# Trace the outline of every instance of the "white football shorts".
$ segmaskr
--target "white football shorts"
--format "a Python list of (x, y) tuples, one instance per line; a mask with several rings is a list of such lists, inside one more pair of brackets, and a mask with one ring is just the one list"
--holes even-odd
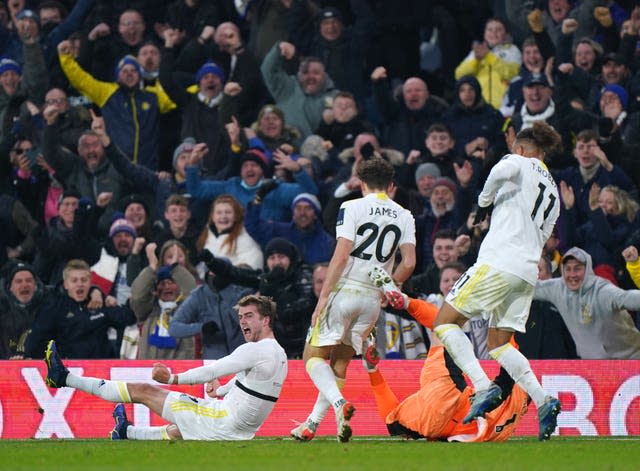
[(319, 317), (315, 325), (310, 328), (307, 338), (309, 344), (316, 347), (343, 344), (351, 346), (357, 354), (361, 354), (362, 348), (362, 340), (368, 336), (379, 317), (380, 312), (381, 290), (354, 283), (339, 282), (334, 290), (330, 295), (326, 307)]
[(248, 440), (253, 438), (254, 434), (237, 428), (234, 416), (225, 408), (224, 400), (210, 398), (204, 399), (173, 391), (169, 393), (164, 402), (162, 417), (169, 422), (176, 424), (184, 440)]
[(474, 264), (460, 277), (446, 297), (446, 302), (452, 306), (466, 317), (470, 318), (481, 315), (489, 318), (489, 327), (512, 331), (525, 332), (525, 327), (534, 293), (534, 286), (514, 275), (491, 267), (485, 264)]

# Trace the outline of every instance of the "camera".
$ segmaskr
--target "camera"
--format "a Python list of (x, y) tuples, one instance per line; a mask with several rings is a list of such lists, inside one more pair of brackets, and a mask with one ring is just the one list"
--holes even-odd
[(370, 160), (374, 155), (375, 150), (373, 145), (369, 142), (363, 145), (360, 150), (363, 160)]

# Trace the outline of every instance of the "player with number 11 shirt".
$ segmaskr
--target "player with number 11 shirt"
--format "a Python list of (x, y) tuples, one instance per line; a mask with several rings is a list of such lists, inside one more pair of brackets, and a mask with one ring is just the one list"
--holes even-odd
[(383, 267), (391, 274), (398, 249), (402, 258), (392, 275), (394, 281), (400, 285), (410, 276), (415, 266), (415, 222), (410, 212), (393, 201), (387, 193), (391, 185), (394, 171), (392, 165), (381, 158), (376, 157), (362, 162), (357, 169), (363, 197), (343, 203), (339, 211), (336, 226), (336, 247), (328, 268), (326, 277), (312, 317), (311, 327), (303, 356), (307, 372), (319, 391), (318, 397), (312, 412), (305, 422), (290, 432), (295, 439), (308, 441), (313, 438), (316, 429), (331, 404), (336, 412), (338, 441), (349, 441), (351, 434), (349, 422), (355, 408), (344, 399), (340, 391), (344, 385), (347, 367), (353, 355), (361, 353), (363, 340), (371, 331), (380, 313), (380, 291), (369, 278), (368, 273), (378, 267)]
[(464, 273), (449, 292), (436, 318), (434, 332), (461, 370), (469, 376), (476, 390), (469, 413), (463, 420), (464, 424), (489, 412), (499, 405), (503, 398), (500, 386), (491, 382), (474, 355), (473, 347), (460, 327), (471, 317), (489, 314), (489, 328), (487, 342), (489, 353), (529, 395), (537, 406), (539, 423), (539, 440), (547, 440), (555, 430), (560, 406), (559, 400), (545, 393), (532, 370), (527, 359), (509, 342), (515, 331), (524, 332), (538, 274), (538, 263), (545, 243), (551, 234), (559, 214), (559, 201), (557, 187), (543, 161), (545, 156), (557, 149), (561, 141), (559, 134), (547, 124), (539, 120), (529, 128), (520, 131), (511, 146), (512, 154), (507, 155), (493, 167), (478, 198), (478, 207), (474, 223), (479, 223), (491, 213), (490, 228), (481, 245), (476, 263)]

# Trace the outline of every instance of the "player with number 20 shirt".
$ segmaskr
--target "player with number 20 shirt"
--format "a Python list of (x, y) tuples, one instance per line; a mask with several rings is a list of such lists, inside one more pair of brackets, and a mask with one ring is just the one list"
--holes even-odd
[[(312, 332), (311, 345), (317, 346), (332, 345), (340, 343), (352, 346), (356, 354), (360, 353), (362, 337), (366, 337), (376, 321), (380, 311), (380, 289), (374, 286), (368, 274), (375, 266), (384, 268), (400, 284), (410, 276), (415, 264), (415, 222), (410, 212), (392, 200), (387, 193), (393, 172), (392, 167), (382, 158), (364, 162), (359, 172), (363, 185), (363, 197), (345, 202), (341, 205), (336, 224), (337, 247), (334, 259), (340, 253), (348, 254), (343, 263), (332, 260), (329, 270), (337, 272), (325, 280), (325, 291), (331, 291), (328, 301), (321, 309), (321, 320)], [(398, 249), (403, 256), (403, 260), (393, 273), (395, 257)]]

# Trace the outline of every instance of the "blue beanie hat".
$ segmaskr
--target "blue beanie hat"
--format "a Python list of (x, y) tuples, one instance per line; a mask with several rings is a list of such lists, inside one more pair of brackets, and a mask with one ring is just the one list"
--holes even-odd
[(31, 19), (37, 23), (39, 26), (40, 24), (40, 19), (39, 17), (33, 10), (29, 9), (24, 9), (16, 15), (16, 19), (20, 20), (27, 19)]
[(224, 70), (220, 67), (213, 61), (206, 61), (200, 68), (196, 73), (196, 82), (199, 83), (202, 78), (208, 73), (212, 73), (218, 76), (224, 84), (226, 78)]
[(141, 78), (142, 76), (142, 68), (140, 64), (134, 56), (130, 55), (127, 55), (120, 59), (115, 68), (115, 80), (117, 80), (120, 72), (123, 67), (128, 64), (133, 65), (136, 69)]
[(166, 265), (162, 265), (164, 266), (159, 267), (156, 273), (156, 285), (163, 281), (167, 279), (173, 279), (171, 269), (173, 267)]
[(626, 109), (628, 104), (628, 95), (625, 89), (619, 85), (615, 84), (609, 84), (604, 86), (601, 92), (601, 95), (608, 91), (613, 93), (618, 96), (623, 108)]
[(109, 238), (113, 237), (119, 233), (124, 232), (130, 234), (134, 239), (138, 236), (134, 227), (128, 220), (122, 218), (114, 221), (111, 226), (109, 232)]
[(8, 71), (12, 70), (18, 74), (18, 75), (22, 75), (22, 71), (20, 65), (15, 61), (7, 57), (5, 57), (0, 60), (0, 75)]
[(322, 208), (320, 203), (318, 199), (315, 195), (308, 193), (301, 193), (294, 198), (291, 207), (292, 211), (299, 202), (305, 202), (309, 204), (314, 210), (317, 216), (320, 216)]

